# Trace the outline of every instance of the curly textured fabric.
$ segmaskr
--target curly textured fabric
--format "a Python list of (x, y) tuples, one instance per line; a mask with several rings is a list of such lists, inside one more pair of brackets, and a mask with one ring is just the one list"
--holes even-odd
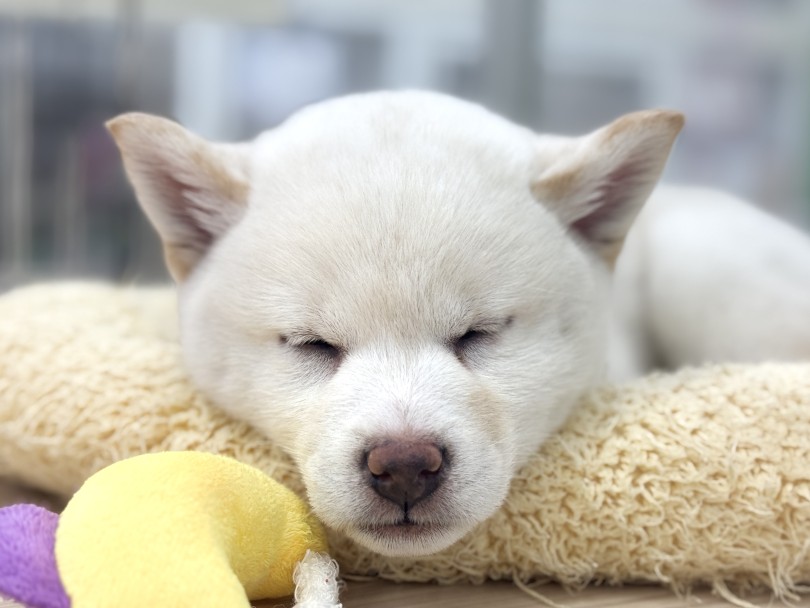
[[(717, 366), (649, 377), (624, 386), (602, 388), (587, 397), (565, 427), (518, 473), (503, 509), (454, 546), (438, 554), (420, 559), (389, 558), (373, 554), (333, 531), (329, 534), (332, 552), (344, 573), (371, 574), (398, 581), (480, 582), (489, 579), (556, 580), (569, 585), (653, 581), (684, 589), (696, 583), (707, 583), (726, 596), (729, 585), (741, 591), (764, 586), (789, 599), (810, 581), (810, 364), (775, 364), (756, 366)], [(69, 284), (23, 288), (0, 298), (0, 475), (11, 475), (44, 489), (68, 495), (91, 473), (112, 462), (141, 452), (194, 449), (230, 455), (258, 467), (303, 495), (302, 485), (291, 461), (247, 425), (230, 420), (192, 389), (183, 372), (173, 327), (173, 297), (170, 291), (119, 289), (101, 285)]]

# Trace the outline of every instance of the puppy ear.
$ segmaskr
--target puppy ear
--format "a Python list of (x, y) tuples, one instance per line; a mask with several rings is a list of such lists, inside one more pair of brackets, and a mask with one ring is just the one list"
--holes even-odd
[(167, 266), (174, 279), (180, 283), (188, 276), (213, 243), (240, 219), (246, 208), (249, 190), (248, 181), (248, 144), (212, 144), (171, 121), (147, 114), (131, 113), (122, 115), (106, 123), (122, 154), (125, 168), (142, 208), (162, 239)]
[(653, 110), (628, 114), (589, 135), (575, 139), (548, 138), (545, 142), (541, 136), (539, 153), (546, 168), (532, 184), (532, 192), (536, 199), (552, 210), (566, 226), (581, 237), (611, 267), (620, 251), (629, 228), (660, 177), (672, 146), (684, 122), (683, 115), (675, 111)]

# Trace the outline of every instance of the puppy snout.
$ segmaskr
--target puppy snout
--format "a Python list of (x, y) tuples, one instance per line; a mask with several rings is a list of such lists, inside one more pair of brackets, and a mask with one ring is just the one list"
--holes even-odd
[(418, 502), (433, 493), (440, 486), (446, 467), (443, 450), (433, 443), (417, 442), (388, 441), (370, 450), (366, 457), (366, 465), (370, 474), (370, 485), (379, 495), (395, 503), (406, 511)]

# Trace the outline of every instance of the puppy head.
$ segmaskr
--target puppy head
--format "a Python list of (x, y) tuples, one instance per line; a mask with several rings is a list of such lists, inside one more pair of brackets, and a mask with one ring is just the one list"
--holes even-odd
[(538, 136), (468, 103), (428, 93), (379, 93), (339, 99), (308, 108), (250, 144), (210, 144), (166, 119), (127, 114), (109, 123), (141, 204), (163, 239), (168, 267), (179, 284), (183, 349), (192, 378), (220, 407), (257, 427), (292, 454), (302, 471), (311, 504), (320, 518), (372, 549), (389, 554), (426, 554), (446, 547), (494, 512), (506, 495), (511, 475), (565, 419), (578, 396), (599, 378), (603, 366), (607, 271), (618, 253), (625, 234), (658, 177), (683, 119), (676, 113), (660, 111), (631, 114), (583, 138)]

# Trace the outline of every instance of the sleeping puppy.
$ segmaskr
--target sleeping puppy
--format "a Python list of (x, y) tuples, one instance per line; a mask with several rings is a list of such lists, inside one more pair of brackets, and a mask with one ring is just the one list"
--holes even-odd
[[(160, 117), (126, 114), (109, 123), (141, 205), (162, 238), (168, 267), (179, 287), (182, 344), (190, 377), (219, 407), (255, 426), (294, 457), (303, 475), (311, 505), (324, 522), (379, 553), (417, 556), (447, 547), (496, 510), (505, 497), (513, 473), (562, 424), (583, 392), (601, 380), (606, 372), (609, 334), (618, 375), (631, 375), (668, 356), (658, 341), (671, 332), (676, 342), (696, 340), (674, 350), (671, 363), (683, 363), (690, 348), (701, 355), (703, 324), (690, 331), (669, 322), (696, 323), (705, 284), (688, 278), (694, 269), (703, 277), (724, 260), (713, 240), (717, 226), (702, 223), (697, 203), (672, 211), (663, 228), (652, 218), (642, 218), (646, 231), (628, 240), (628, 261), (619, 265), (614, 296), (610, 276), (632, 223), (655, 186), (684, 118), (674, 111), (632, 113), (580, 139), (541, 135), (511, 123), (476, 105), (431, 92), (384, 92), (346, 97), (311, 106), (248, 144), (211, 143)], [(715, 310), (741, 337), (762, 319)], [(728, 202), (730, 216), (758, 214), (739, 203)], [(768, 219), (801, 247), (810, 250), (803, 237)], [(681, 223), (674, 243), (668, 232), (669, 222)], [(739, 259), (758, 258), (757, 252), (737, 250)], [(809, 263), (795, 278), (807, 285)], [(708, 291), (726, 292), (706, 278)], [(707, 251), (690, 254), (689, 242)], [(793, 269), (796, 251), (784, 258)]]

